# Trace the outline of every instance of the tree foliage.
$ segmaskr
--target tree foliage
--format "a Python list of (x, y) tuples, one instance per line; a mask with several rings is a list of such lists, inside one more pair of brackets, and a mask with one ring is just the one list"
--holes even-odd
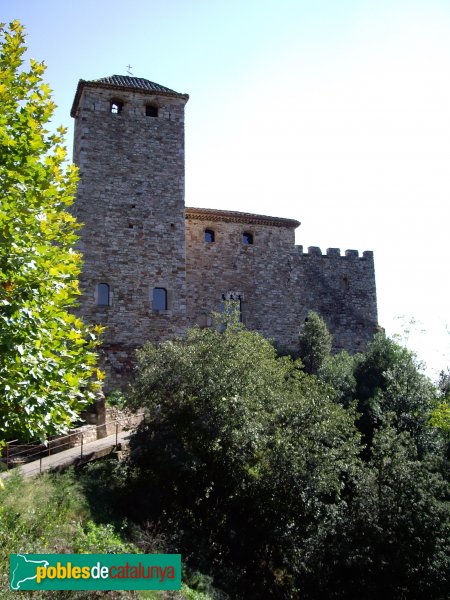
[(348, 496), (346, 509), (332, 528), (327, 527), (316, 555), (317, 571), (308, 576), (308, 598), (341, 598), (345, 600), (377, 600), (377, 598), (419, 600), (426, 597), (442, 600), (447, 597), (450, 564), (449, 541), (450, 530), (448, 496), (448, 484), (428, 460), (422, 461), (418, 459), (415, 443), (407, 432), (398, 432), (393, 425), (393, 415), (387, 415), (375, 433), (368, 460), (364, 462), (358, 474), (357, 484)]
[(427, 451), (436, 441), (437, 432), (430, 427), (430, 418), (437, 405), (437, 390), (430, 380), (424, 373), (413, 352), (402, 346), (382, 333), (378, 333), (364, 354), (359, 356), (354, 371), (356, 382), (355, 396), (358, 401), (358, 409), (361, 413), (360, 427), (369, 442), (375, 429), (387, 413), (393, 413), (395, 426), (401, 431), (408, 431), (413, 437), (421, 452)]
[(331, 355), (332, 337), (323, 318), (314, 311), (309, 311), (308, 315), (301, 329), (299, 337), (299, 355), (304, 365), (307, 372), (311, 374), (316, 374), (319, 370), (327, 356)]
[(78, 292), (77, 281), (81, 264), (81, 256), (73, 250), (78, 225), (67, 209), (73, 201), (77, 179), (76, 168), (65, 164), (66, 152), (63, 142), (64, 128), (53, 134), (47, 129), (55, 108), (49, 86), (43, 82), (45, 65), (32, 59), (28, 70), (23, 69), (25, 46), (23, 27), (15, 21), (8, 26), (0, 25), (0, 336), (0, 431), (5, 440), (12, 437), (33, 438), (62, 430), (69, 425), (78, 412), (93, 396), (93, 387), (89, 382), (95, 372), (96, 357), (94, 351), (98, 331), (90, 330), (68, 310), (74, 306)]
[(332, 355), (330, 354), (325, 357), (317, 374), (319, 378), (331, 387), (333, 399), (338, 402), (347, 407), (355, 397), (356, 381), (354, 374), (355, 366), (355, 357), (344, 351)]
[[(408, 419), (422, 419), (420, 394), (429, 388), (413, 369), (394, 382), (389, 374), (408, 362), (408, 356), (384, 340), (377, 340), (367, 354), (353, 358), (345, 353), (325, 357), (316, 377), (305, 372), (301, 362), (277, 356), (272, 345), (225, 314), (225, 328), (190, 329), (185, 338), (154, 346), (149, 344), (140, 352), (133, 404), (147, 408), (148, 417), (132, 440), (127, 486), (131, 518), (167, 523), (178, 536), (177, 550), (182, 552), (188, 565), (213, 574), (215, 583), (235, 598), (371, 599), (380, 598), (445, 598), (448, 564), (448, 507), (441, 458), (437, 453), (419, 457), (415, 428)], [(386, 393), (368, 447), (364, 453), (356, 423), (355, 400), (363, 364), (371, 368), (372, 386), (367, 394)], [(392, 352), (386, 363), (381, 359)]]
[[(198, 565), (200, 569), (213, 568), (220, 586), (255, 597), (296, 593), (300, 584), (298, 574), (309, 566), (308, 551), (323, 520), (332, 521), (343, 505), (346, 481), (353, 478), (354, 463), (358, 462), (359, 444), (353, 415), (328, 399), (325, 386), (302, 372), (300, 364), (287, 357), (278, 358), (272, 345), (258, 334), (245, 330), (236, 322), (229, 322), (224, 331), (191, 329), (185, 338), (155, 346), (147, 345), (140, 355), (134, 402), (147, 408), (150, 417), (132, 440), (132, 467), (137, 479), (129, 484), (134, 491), (135, 513), (150, 515), (153, 519), (170, 518), (183, 533), (184, 552), (195, 547), (205, 562)], [(249, 571), (255, 571), (255, 578), (245, 576)]]
[(438, 428), (447, 434), (447, 439), (450, 440), (450, 370), (448, 369), (445, 371), (441, 371), (438, 381), (438, 400), (430, 418), (430, 424), (434, 427)]

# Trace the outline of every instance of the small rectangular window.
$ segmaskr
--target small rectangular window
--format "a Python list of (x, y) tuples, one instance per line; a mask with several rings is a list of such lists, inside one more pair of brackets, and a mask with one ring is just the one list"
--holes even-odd
[(124, 103), (118, 100), (112, 100), (110, 104), (110, 112), (113, 114), (120, 114), (122, 111)]
[(152, 296), (152, 306), (154, 311), (167, 311), (167, 290), (164, 288), (154, 288)]
[(152, 105), (146, 105), (146, 116), (153, 117), (158, 117), (158, 109), (156, 106)]
[(97, 305), (102, 306), (109, 306), (110, 304), (110, 286), (105, 283), (101, 283), (97, 285)]
[(213, 243), (215, 240), (215, 233), (213, 230), (209, 229), (205, 229), (204, 235), (204, 239), (206, 243)]

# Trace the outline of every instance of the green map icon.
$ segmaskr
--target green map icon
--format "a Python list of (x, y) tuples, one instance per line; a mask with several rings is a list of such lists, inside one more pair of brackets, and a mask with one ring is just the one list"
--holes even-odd
[(36, 571), (37, 566), (48, 566), (49, 562), (45, 560), (33, 560), (21, 554), (10, 554), (10, 586), (12, 590), (20, 590), (23, 583), (37, 578)]

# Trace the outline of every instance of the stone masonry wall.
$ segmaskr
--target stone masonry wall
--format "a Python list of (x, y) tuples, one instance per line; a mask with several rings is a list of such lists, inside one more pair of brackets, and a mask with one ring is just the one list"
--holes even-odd
[[(302, 246), (295, 246), (294, 265), (291, 287), (293, 310), (293, 322), (301, 326), (309, 310), (314, 310), (324, 318), (333, 337), (333, 346), (335, 350), (347, 350), (351, 352), (363, 351), (371, 340), (378, 326), (374, 262), (372, 252), (365, 251), (360, 258), (357, 250), (348, 250), (341, 256), (339, 249), (329, 248), (323, 256), (319, 248), (311, 247), (304, 254)], [(289, 347), (297, 343), (298, 329), (289, 341)]]
[[(84, 256), (84, 266), (80, 284), (82, 295), (80, 313), (88, 322), (106, 325), (103, 349), (106, 368), (116, 379), (123, 375), (127, 380), (131, 366), (130, 360), (135, 348), (150, 339), (161, 340), (182, 333), (186, 325), (184, 189), (184, 99), (161, 96), (156, 94), (104, 89), (86, 85), (80, 98), (76, 116), (74, 150), (74, 162), (79, 166), (80, 180), (75, 206), (75, 215), (84, 225), (79, 246)], [(166, 288), (168, 295), (168, 310), (156, 312), (152, 306), (152, 292), (155, 287)], [(110, 285), (109, 306), (98, 306), (96, 293), (101, 282)], [(111, 99), (123, 101), (123, 108), (119, 115), (111, 112)], [(145, 109), (148, 102), (158, 106), (158, 117), (146, 116)]]
[[(241, 296), (243, 321), (248, 328), (258, 331), (281, 343), (288, 335), (290, 326), (285, 311), (280, 311), (280, 307), (286, 303), (288, 298), (286, 287), (292, 267), (290, 254), (294, 243), (294, 229), (267, 225), (248, 225), (242, 222), (232, 223), (187, 218), (186, 225), (187, 304), (190, 324), (206, 325), (209, 313), (219, 310), (223, 295), (231, 293)], [(205, 228), (215, 231), (215, 240), (212, 244), (204, 241)], [(253, 245), (244, 244), (241, 237), (245, 231), (253, 234)]]
[[(294, 245), (294, 229), (262, 225), (249, 226), (244, 224), (191, 219), (186, 220), (187, 301), (189, 320), (192, 324), (206, 325), (209, 312), (219, 309), (222, 296), (231, 292), (241, 297), (243, 322), (248, 328), (258, 331), (275, 342), (279, 348), (290, 351), (297, 350), (299, 332), (309, 310), (314, 310), (324, 317), (334, 338), (334, 349), (362, 350), (371, 339), (377, 326), (376, 295), (373, 256), (371, 252), (365, 252), (361, 258), (356, 251), (347, 251), (343, 257), (338, 249), (329, 249), (324, 257), (318, 248), (309, 248), (308, 253), (303, 253), (303, 247)], [(250, 230), (254, 235), (254, 242), (251, 246), (242, 244), (242, 232)], [(214, 243), (205, 242), (204, 229), (212, 229), (216, 234)]]

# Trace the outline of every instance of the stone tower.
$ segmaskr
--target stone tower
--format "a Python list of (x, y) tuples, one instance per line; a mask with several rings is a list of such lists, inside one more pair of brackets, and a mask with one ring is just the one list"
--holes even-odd
[(80, 182), (74, 209), (77, 218), (84, 226), (81, 231), (80, 249), (84, 255), (84, 265), (80, 285), (82, 295), (79, 312), (86, 321), (106, 325), (103, 348), (105, 356), (104, 366), (116, 381), (128, 376), (134, 350), (150, 339), (159, 340), (183, 333), (186, 326), (186, 275), (184, 191), (184, 109), (188, 96), (141, 78), (116, 75), (92, 81), (79, 80), (71, 114), (75, 118), (74, 161), (79, 168)]

